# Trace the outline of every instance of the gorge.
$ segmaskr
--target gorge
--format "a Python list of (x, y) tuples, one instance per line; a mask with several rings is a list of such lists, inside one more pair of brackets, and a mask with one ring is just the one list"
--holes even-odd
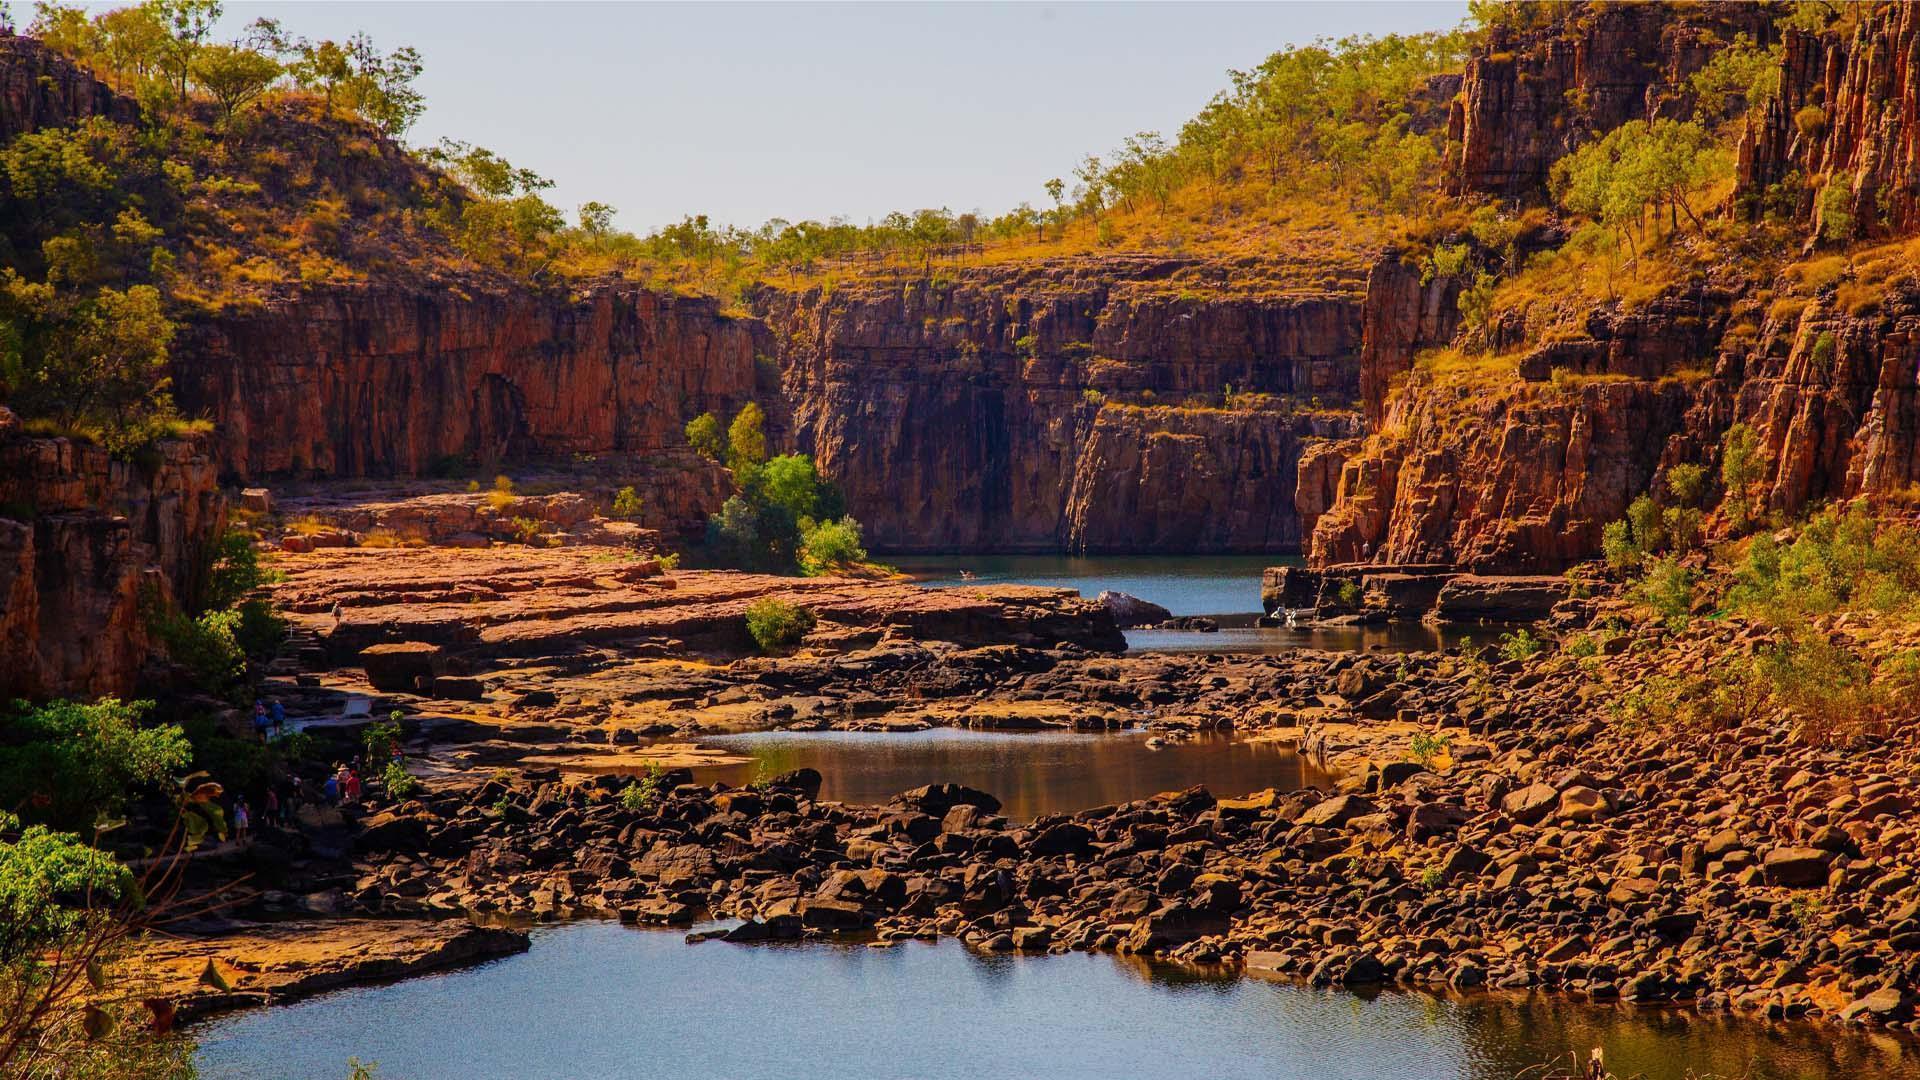
[[(29, 945), (0, 936), (0, 979), (38, 990), (46, 1015), (0, 1012), (0, 1066), (50, 1078), (84, 1060), (126, 1077), (333, 1075), (360, 1055), (402, 1075), (776, 1075), (984, 1075), (968, 1047), (1001, 1035), (1016, 1074), (1288, 1068), (1303, 1076), (1920, 1076), (1920, 842), (1908, 824), (1920, 793), (1920, 12), (1906, 3), (1713, 3), (1478, 3), (1466, 28), (1293, 46), (1242, 73), (1171, 141), (1141, 138), (1049, 190), (1054, 209), (715, 228), (703, 216), (634, 237), (588, 206), (571, 225), (537, 176), (467, 143), (405, 144), (415, 65), (362, 39), (336, 77), (322, 45), (259, 27), (227, 47), (122, 13), (48, 7), (0, 53), (0, 692), (0, 912)], [(200, 66), (133, 62), (135, 23)], [(223, 96), (222, 59), (264, 76), (239, 105)], [(578, 1015), (640, 1018), (580, 1036)]]

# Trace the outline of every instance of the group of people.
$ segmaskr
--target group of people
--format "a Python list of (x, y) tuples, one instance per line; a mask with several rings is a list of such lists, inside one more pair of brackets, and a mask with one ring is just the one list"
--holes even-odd
[(284, 703), (276, 697), (266, 701), (256, 699), (253, 709), (252, 721), (255, 733), (264, 742), (283, 735), (287, 718)]
[(308, 801), (301, 780), (291, 779), (283, 783), (270, 786), (266, 789), (257, 818), (252, 806), (244, 795), (236, 797), (230, 809), (229, 816), (235, 839), (243, 842), (250, 838), (255, 826), (262, 825), (291, 830), (297, 826), (299, 809)]
[(323, 785), (323, 793), (327, 805), (357, 804), (362, 798), (363, 783), (359, 771), (356, 767), (345, 764), (337, 764), (334, 771), (329, 774)]

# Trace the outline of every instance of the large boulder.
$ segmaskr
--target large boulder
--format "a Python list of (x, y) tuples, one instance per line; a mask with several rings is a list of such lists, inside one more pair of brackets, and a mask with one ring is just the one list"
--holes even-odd
[(892, 800), (893, 804), (909, 806), (933, 817), (942, 818), (954, 807), (962, 804), (974, 806), (989, 814), (997, 813), (1001, 808), (1001, 802), (991, 794), (954, 783), (924, 785), (896, 795)]
[(1441, 622), (1528, 622), (1547, 618), (1554, 606), (1568, 596), (1568, 583), (1563, 576), (1494, 576), (1461, 574), (1450, 579), (1439, 591), (1434, 608), (1434, 618)]
[(1105, 590), (1097, 595), (1097, 602), (1104, 606), (1112, 617), (1116, 625), (1122, 628), (1131, 628), (1157, 625), (1171, 618), (1170, 610), (1160, 605), (1119, 591)]
[(1775, 847), (1764, 856), (1763, 867), (1766, 879), (1770, 884), (1791, 887), (1812, 887), (1826, 884), (1833, 856), (1833, 852), (1811, 847)]
[(369, 681), (376, 690), (387, 693), (414, 693), (431, 684), (435, 664), (442, 652), (439, 646), (424, 642), (400, 642), (372, 645), (360, 651), (360, 659)]

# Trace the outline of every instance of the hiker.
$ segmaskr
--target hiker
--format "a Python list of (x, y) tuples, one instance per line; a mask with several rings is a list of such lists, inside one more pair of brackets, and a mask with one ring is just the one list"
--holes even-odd
[(323, 791), (325, 801), (328, 806), (333, 806), (338, 804), (341, 792), (338, 774), (329, 774), (324, 783)]
[(237, 799), (234, 805), (233, 815), (234, 837), (236, 842), (244, 844), (248, 839), (250, 821), (248, 808), (244, 799)]
[(360, 801), (362, 784), (358, 773), (350, 769), (346, 773), (345, 790), (345, 797), (348, 802), (356, 804)]
[(283, 703), (280, 698), (276, 697), (271, 700), (270, 709), (271, 722), (275, 737), (280, 737), (283, 733), (286, 720), (286, 711)]
[(277, 827), (284, 827), (284, 822), (282, 818), (282, 806), (277, 793), (273, 787), (269, 786), (266, 792), (263, 805), (266, 822)]
[(263, 742), (267, 740), (267, 730), (271, 721), (265, 705), (262, 701), (255, 699), (253, 715), (253, 723), (256, 734)]

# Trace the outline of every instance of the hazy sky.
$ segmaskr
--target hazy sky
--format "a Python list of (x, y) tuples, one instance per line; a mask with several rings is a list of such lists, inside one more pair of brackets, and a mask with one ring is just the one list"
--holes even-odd
[(1024, 200), (1044, 206), (1043, 180), (1070, 173), (1085, 152), (1103, 153), (1137, 130), (1158, 130), (1169, 137), (1226, 82), (1226, 69), (1252, 67), (1274, 50), (1319, 36), (1448, 28), (1465, 18), (1465, 2), (1236, 3), (654, 4), (559, 2), (329, 2), (247, 3), (229, 0), (224, 30), (232, 34), (260, 13), (275, 16), (295, 35), (336, 38), (364, 28), (383, 49), (408, 43), (423, 52), (428, 110), (408, 138), (426, 144), (448, 135), (487, 147), (556, 181), (551, 200), (569, 211), (591, 198), (615, 205), (621, 226), (641, 232), (696, 212), (733, 225), (841, 214), (861, 223), (895, 209), (941, 206), (999, 212)]

